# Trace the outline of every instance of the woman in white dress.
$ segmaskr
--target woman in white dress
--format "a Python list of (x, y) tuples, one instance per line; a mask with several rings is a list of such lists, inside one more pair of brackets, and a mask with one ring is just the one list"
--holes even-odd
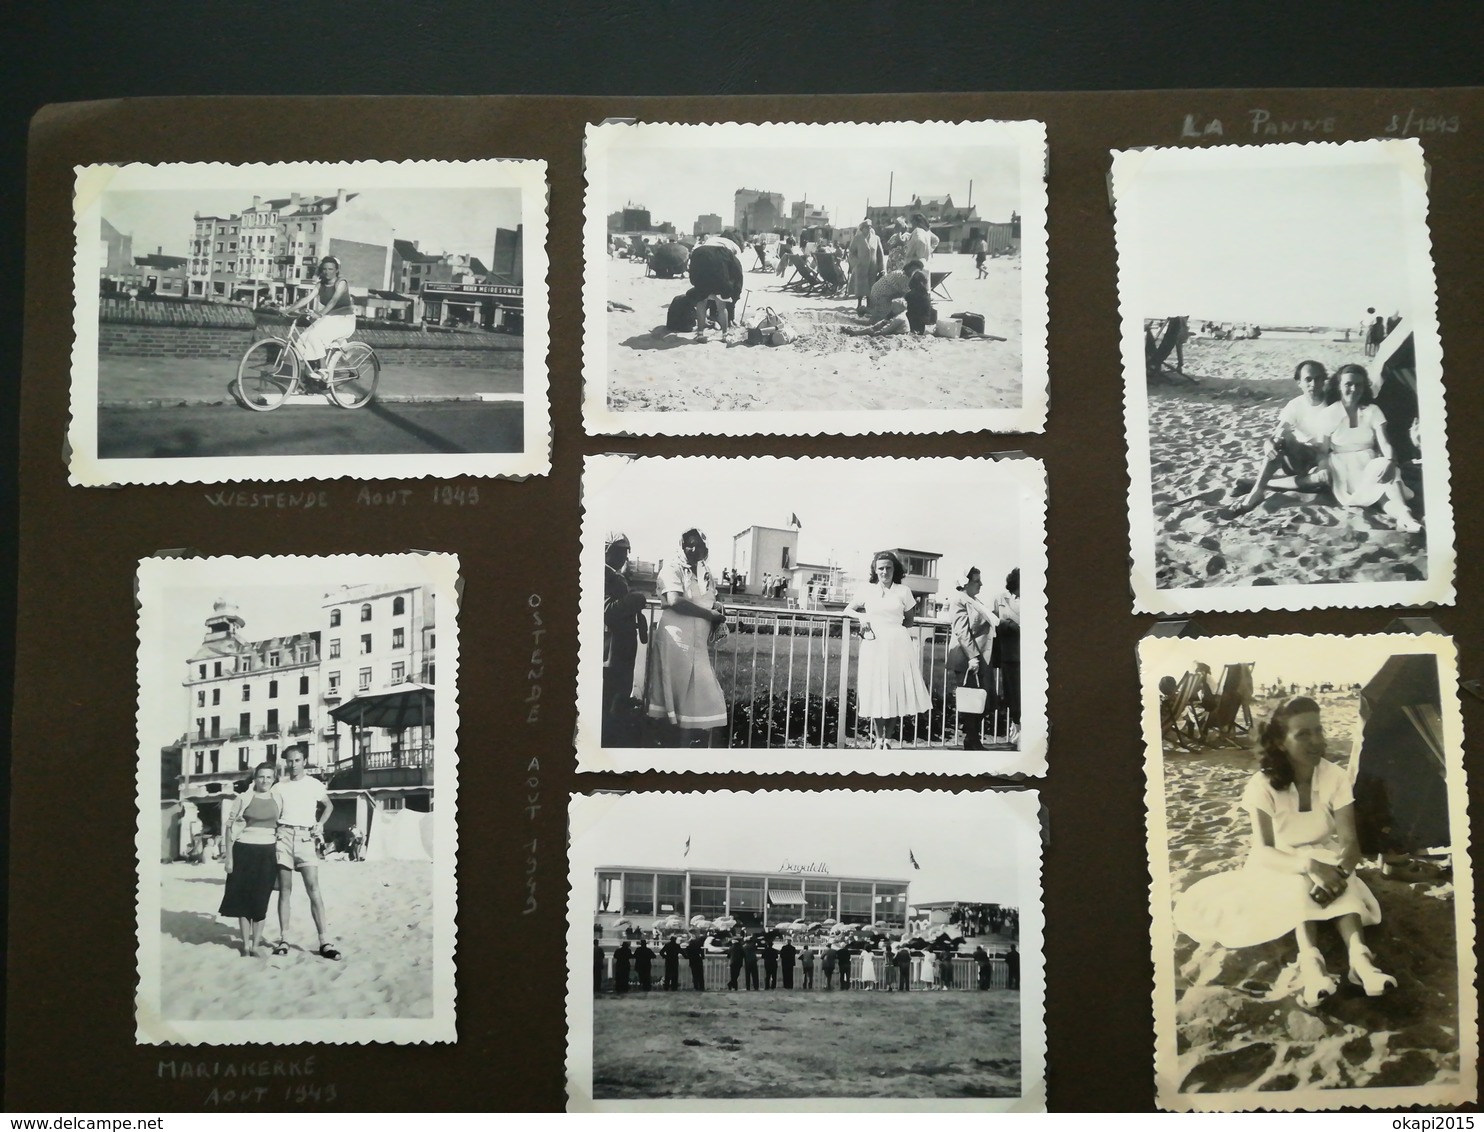
[(876, 975), (874, 953), (867, 948), (859, 952), (861, 960), (861, 968), (858, 981), (860, 989), (875, 990), (877, 979)]
[(715, 730), (728, 722), (727, 705), (708, 653), (711, 636), (727, 618), (707, 563), (709, 551), (704, 533), (693, 527), (682, 534), (677, 552), (661, 564), (656, 586), (663, 604), (650, 649), (647, 712), (652, 719), (668, 721), (677, 731), (676, 745), (708, 746)]
[(1380, 408), (1372, 402), (1369, 376), (1362, 366), (1351, 364), (1340, 367), (1331, 381), (1339, 399), (1329, 406), (1321, 419), (1325, 430), (1324, 460), (1333, 497), (1343, 506), (1364, 508), (1383, 501), (1383, 509), (1396, 523), (1398, 531), (1419, 532), (1423, 526), (1410, 512), (1406, 504), (1407, 490), (1400, 479), (1395, 453), (1385, 430), (1386, 420)]
[(872, 748), (884, 749), (895, 744), (887, 732), (892, 722), (930, 710), (931, 700), (922, 675), (917, 646), (908, 630), (915, 622), (916, 598), (902, 582), (906, 570), (900, 559), (888, 550), (874, 556), (867, 585), (856, 594), (845, 610), (846, 616), (860, 614), (862, 639), (857, 676), (857, 716), (871, 720)]
[(1317, 946), (1318, 924), (1333, 920), (1348, 952), (1350, 981), (1376, 997), (1397, 981), (1377, 968), (1361, 929), (1381, 922), (1381, 911), (1373, 894), (1353, 871), (1361, 859), (1348, 774), (1323, 757), (1326, 749), (1319, 707), (1313, 699), (1299, 695), (1282, 703), (1262, 729), (1261, 768), (1248, 783), (1241, 802), (1251, 821), (1250, 847), (1244, 867), (1212, 875), (1191, 886), (1175, 901), (1175, 926), (1198, 942), (1233, 947), (1254, 946), (1293, 933), (1298, 944), (1299, 1003), (1310, 1007), (1334, 992), (1338, 983), (1329, 975)]

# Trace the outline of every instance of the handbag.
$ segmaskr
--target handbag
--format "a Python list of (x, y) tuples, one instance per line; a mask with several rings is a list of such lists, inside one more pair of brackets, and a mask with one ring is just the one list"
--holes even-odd
[(977, 670), (973, 675), (976, 681), (976, 685), (963, 684), (955, 689), (955, 707), (960, 714), (981, 715), (985, 714), (987, 703), (987, 691), (977, 683), (981, 679)]
[(776, 312), (772, 307), (766, 307), (764, 315), (757, 327), (762, 333), (765, 341), (772, 347), (791, 343), (796, 339), (797, 333), (784, 317)]

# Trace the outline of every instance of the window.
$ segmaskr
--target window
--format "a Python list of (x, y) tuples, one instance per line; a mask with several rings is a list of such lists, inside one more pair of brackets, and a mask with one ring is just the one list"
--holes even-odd
[(277, 698), (279, 688), (279, 684), (277, 680), (270, 680), (268, 687), (268, 698)]
[(222, 665), (220, 661), (216, 661), (213, 666), (213, 675), (219, 678), (222, 674)]
[(221, 701), (221, 688), (213, 688), (211, 694), (212, 698), (211, 701), (213, 706), (219, 705)]
[(782, 548), (781, 555), (781, 566), (785, 569), (789, 568), (790, 564), (790, 548), (786, 546)]
[(596, 908), (598, 912), (618, 913), (622, 895), (622, 883), (621, 874), (614, 872), (599, 872), (598, 877), (598, 892)]
[(404, 799), (399, 796), (389, 796), (382, 799), (381, 808), (386, 811), (400, 811), (404, 809)]
[(623, 878), (623, 914), (651, 917), (654, 915), (654, 878), (652, 874), (640, 873), (624, 873)]
[(691, 876), (690, 897), (690, 912), (692, 916), (700, 915), (709, 920), (722, 915), (726, 910), (726, 888), (727, 876), (721, 875), (696, 874)]
[(401, 649), (405, 647), (405, 637), (404, 630), (400, 627), (393, 629), (392, 640), (392, 649)]
[(219, 772), (220, 753), (220, 749), (212, 749), (209, 753), (210, 770), (213, 774)]
[(331, 627), (338, 627), (341, 623), (341, 611), (339, 608), (331, 609), (329, 623)]
[(820, 921), (830, 918), (837, 918), (837, 881), (805, 880), (804, 885), (806, 904), (805, 919), (809, 921)]
[(339, 694), (341, 675), (340, 671), (335, 671), (328, 674), (328, 689), (330, 694), (335, 695)]
[(269, 709), (267, 714), (265, 730), (271, 734), (276, 734), (280, 731), (279, 724), (279, 716), (278, 709)]
[(212, 738), (218, 738), (220, 735), (220, 716), (212, 716), (210, 720), (210, 733)]
[(198, 690), (197, 695), (197, 706), (200, 707), (205, 706), (205, 690)]
[(657, 878), (655, 915), (666, 915), (672, 913), (683, 914), (684, 910), (685, 878), (683, 874), (659, 874)]
[(268, 743), (265, 748), (265, 761), (272, 763), (277, 762), (278, 746), (276, 743)]
[(392, 609), (393, 616), (400, 616), (405, 614), (405, 598), (398, 596), (394, 598)]
[(198, 666), (198, 678), (204, 679), (206, 676), (206, 666), (203, 664)]
[(194, 773), (198, 775), (204, 773), (204, 752), (199, 751), (195, 753), (194, 769)]
[(427, 634), (427, 648), (431, 650), (435, 647), (436, 641), (436, 635), (432, 633)]
[(251, 731), (250, 713), (244, 712), (239, 715), (239, 722), (237, 732), (239, 736), (247, 736)]
[(368, 622), (372, 620), (372, 606), (369, 604), (363, 604), (360, 609), (360, 620), (363, 622)]
[(405, 664), (400, 662), (392, 664), (390, 682), (393, 684), (398, 684), (404, 682), (406, 675), (405, 668)]
[(238, 770), (245, 771), (249, 769), (250, 753), (250, 748), (246, 746), (242, 746), (238, 748)]
[(358, 673), (358, 686), (359, 690), (364, 691), (368, 690), (371, 685), (372, 670), (369, 668), (361, 668)]
[(363, 655), (368, 654), (372, 652), (372, 634), (363, 634), (360, 638), (360, 650)]
[(306, 675), (301, 675), (299, 679), (299, 695), (309, 695), (309, 677)]
[(270, 668), (276, 668), (281, 666), (281, 653), (276, 650), (268, 652), (268, 664)]
[(213, 282), (213, 293), (220, 296), (225, 294), (225, 283), (221, 282)]
[(341, 643), (339, 639), (331, 639), (329, 643), (329, 650), (328, 659), (340, 658), (341, 653)]
[(246, 656), (242, 658), (241, 669), (244, 672), (249, 672), (253, 671), (255, 665), (253, 656)]
[(841, 882), (840, 911), (839, 919), (846, 923), (872, 923), (872, 885), (868, 883)]
[(763, 905), (763, 882), (761, 877), (733, 877), (731, 881), (729, 904), (729, 911), (740, 918), (760, 917)]
[(197, 717), (195, 723), (196, 721), (197, 738), (205, 738), (205, 721), (204, 717)]
[(241, 687), (241, 700), (244, 702), (249, 702), (251, 698), (251, 685), (245, 682)]
[(432, 685), (436, 683), (435, 674), (435, 665), (429, 662), (424, 669), (424, 673), (423, 682), (427, 684)]

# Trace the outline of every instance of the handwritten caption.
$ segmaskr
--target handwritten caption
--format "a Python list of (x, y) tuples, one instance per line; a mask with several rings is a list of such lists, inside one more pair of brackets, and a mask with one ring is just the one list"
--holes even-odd
[[(1333, 115), (1312, 117), (1275, 115), (1266, 108), (1251, 108), (1237, 121), (1229, 126), (1219, 118), (1190, 113), (1184, 114), (1179, 133), (1180, 139), (1200, 139), (1231, 136), (1263, 138), (1280, 137), (1296, 138), (1335, 135), (1339, 126), (1339, 119)], [(1415, 136), (1458, 133), (1461, 126), (1460, 116), (1431, 113), (1410, 108), (1404, 113), (1399, 111), (1391, 114), (1381, 123), (1380, 133), (1398, 136)]]
[(207, 1108), (264, 1106), (270, 1104), (304, 1105), (333, 1103), (340, 1098), (337, 1084), (317, 1080), (309, 1081), (304, 1078), (318, 1078), (319, 1068), (315, 1055), (300, 1059), (243, 1061), (199, 1061), (164, 1059), (157, 1061), (156, 1072), (157, 1079), (213, 1083), (202, 1103)]
[[(540, 681), (544, 674), (544, 664), (541, 641), (546, 632), (540, 613), (541, 599), (539, 594), (532, 593), (527, 600), (532, 618), (532, 649), (528, 663), (529, 692), (526, 701), (528, 707), (527, 724), (535, 724), (539, 719), (541, 688)], [(522, 915), (529, 915), (537, 910), (538, 839), (534, 836), (522, 848), (525, 858), (525, 875), (526, 897)], [(526, 813), (534, 835), (534, 827), (540, 808), (540, 758), (531, 757), (525, 771)]]
[[(355, 504), (362, 507), (409, 506), (416, 501), (438, 506), (453, 507), (474, 506), (480, 503), (480, 494), (477, 486), (438, 484), (425, 488), (375, 488), (367, 485), (360, 487), (355, 496)], [(220, 508), (289, 510), (327, 509), (332, 505), (331, 492), (323, 490), (288, 490), (273, 492), (236, 490), (208, 492), (203, 495), (209, 505)]]

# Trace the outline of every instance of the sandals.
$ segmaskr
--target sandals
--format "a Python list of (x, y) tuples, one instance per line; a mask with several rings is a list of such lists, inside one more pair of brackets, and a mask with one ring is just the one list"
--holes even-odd
[(271, 948), (271, 954), (274, 956), (284, 956), (288, 955), (290, 949), (288, 944), (282, 938), (274, 943)]
[(1321, 954), (1316, 950), (1309, 950), (1301, 953), (1298, 960), (1298, 966), (1300, 981), (1300, 992), (1297, 999), (1301, 1006), (1312, 1009), (1335, 992), (1338, 987), (1337, 980), (1328, 974)]
[(1381, 971), (1375, 966), (1373, 953), (1367, 947), (1361, 946), (1353, 949), (1350, 955), (1350, 969), (1347, 977), (1349, 982), (1363, 988), (1367, 996), (1374, 998), (1384, 994), (1387, 989), (1398, 985), (1395, 977)]
[(314, 954), (332, 961), (339, 961), (341, 958), (341, 954), (333, 945), (323, 942)]

